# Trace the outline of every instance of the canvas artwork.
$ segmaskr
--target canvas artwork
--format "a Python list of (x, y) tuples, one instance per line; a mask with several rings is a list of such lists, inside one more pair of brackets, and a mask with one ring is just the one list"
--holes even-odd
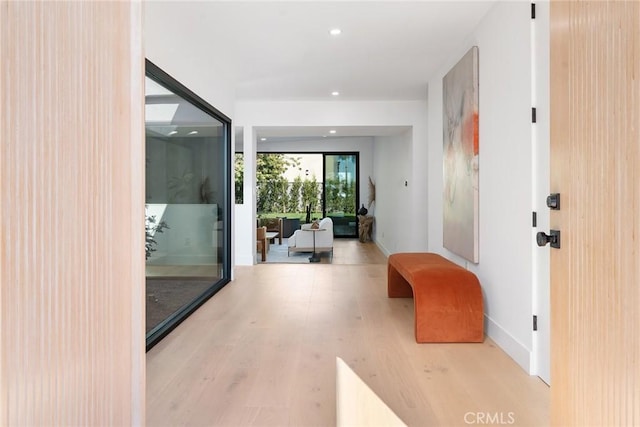
[(470, 49), (462, 58), (443, 78), (443, 173), (444, 177), (443, 212), (443, 235), (444, 247), (470, 261), (477, 263), (479, 259), (478, 251), (479, 245), (478, 233), (479, 199), (479, 143), (478, 46)]

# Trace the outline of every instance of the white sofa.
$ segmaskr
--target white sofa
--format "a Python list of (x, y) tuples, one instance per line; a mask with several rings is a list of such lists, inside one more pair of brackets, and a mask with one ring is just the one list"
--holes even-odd
[(314, 234), (315, 236), (315, 252), (331, 252), (333, 255), (333, 242), (334, 238), (333, 227), (333, 222), (331, 218), (323, 218), (319, 223), (319, 231), (304, 231), (310, 229), (312, 224), (302, 224), (300, 229), (295, 231), (288, 239), (288, 255), (292, 252), (314, 252)]

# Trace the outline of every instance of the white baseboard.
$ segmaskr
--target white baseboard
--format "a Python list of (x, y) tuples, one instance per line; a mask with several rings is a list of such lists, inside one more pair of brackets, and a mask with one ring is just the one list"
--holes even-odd
[(390, 251), (385, 248), (387, 247), (385, 247), (377, 241), (373, 241), (376, 245), (384, 255), (388, 258), (391, 253)]
[(519, 342), (492, 319), (485, 315), (485, 329), (486, 335), (490, 338), (504, 351), (519, 365), (529, 374), (531, 371), (531, 362), (532, 358), (531, 351)]
[(242, 266), (250, 266), (255, 264), (255, 257), (243, 255), (240, 255), (235, 257), (235, 265)]

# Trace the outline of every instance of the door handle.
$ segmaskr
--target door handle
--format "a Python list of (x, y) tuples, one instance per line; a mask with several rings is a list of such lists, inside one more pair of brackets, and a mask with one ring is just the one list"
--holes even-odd
[(560, 230), (550, 230), (550, 234), (548, 235), (543, 232), (539, 232), (536, 234), (536, 238), (538, 246), (542, 247), (549, 243), (552, 248), (560, 249)]

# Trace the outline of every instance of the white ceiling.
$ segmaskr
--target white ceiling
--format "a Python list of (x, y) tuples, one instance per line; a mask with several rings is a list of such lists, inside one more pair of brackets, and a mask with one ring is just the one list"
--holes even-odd
[[(495, 1), (395, 1), (218, 1), (154, 2), (153, 8), (174, 8), (173, 21), (167, 30), (187, 29), (192, 45), (184, 48), (209, 58), (199, 58), (197, 64), (210, 64), (212, 70), (222, 70), (235, 79), (237, 100), (410, 100), (426, 99), (427, 80), (463, 43)], [(338, 27), (343, 31), (340, 36), (330, 36), (329, 30)], [(339, 91), (341, 96), (333, 97), (331, 91)]]

